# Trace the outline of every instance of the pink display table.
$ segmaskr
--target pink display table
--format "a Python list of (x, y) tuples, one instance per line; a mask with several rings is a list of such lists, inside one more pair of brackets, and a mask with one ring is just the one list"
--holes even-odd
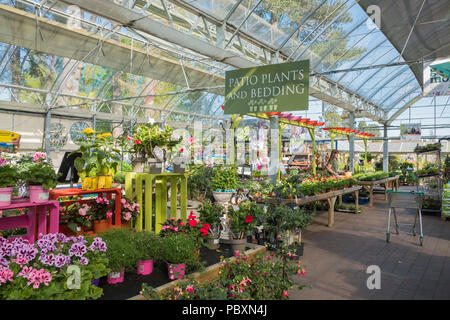
[[(28, 208), (28, 213), (23, 215), (10, 217), (4, 217), (0, 218), (0, 230), (6, 230), (18, 228), (27, 228), (27, 235), (23, 237), (31, 242), (33, 242), (38, 239), (40, 233), (44, 234), (51, 233), (58, 233), (59, 229), (59, 201), (51, 200), (39, 203), (33, 203), (29, 201), (29, 198), (13, 198), (12, 203), (8, 206), (4, 207), (0, 207), (0, 211), (5, 210), (21, 209)], [(51, 212), (47, 222), (47, 210)]]

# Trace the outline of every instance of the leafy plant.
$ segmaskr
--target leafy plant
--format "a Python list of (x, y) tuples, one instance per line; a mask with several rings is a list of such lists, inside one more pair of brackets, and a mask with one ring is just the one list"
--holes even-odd
[(220, 218), (223, 216), (224, 212), (224, 207), (216, 203), (214, 203), (207, 199), (202, 201), (198, 209), (198, 211), (200, 215), (201, 221), (205, 223), (210, 225), (212, 229), (219, 227), (221, 222)]
[[(12, 243), (0, 236), (0, 252), (4, 253), (0, 259), (0, 299), (5, 300), (74, 300), (97, 299), (102, 295), (103, 290), (91, 284), (92, 281), (106, 275), (108, 271), (105, 254), (108, 250), (106, 245), (101, 238), (67, 237), (63, 234), (47, 234), (33, 244), (28, 243), (25, 239), (16, 238)], [(76, 266), (80, 272), (80, 282), (78, 287), (71, 287), (69, 279), (73, 272), (69, 270), (69, 266)]]
[(257, 221), (262, 214), (262, 210), (256, 203), (252, 202), (241, 202), (237, 209), (230, 207), (228, 214), (230, 221), (230, 228), (234, 239), (242, 239), (246, 236), (246, 232), (251, 231), (256, 227)]
[(26, 185), (31, 186), (42, 185), (46, 189), (51, 189), (57, 186), (57, 182), (58, 176), (55, 172), (52, 165), (41, 161), (29, 163), (25, 165), (19, 177), (24, 181)]
[(59, 220), (60, 224), (66, 224), (69, 229), (75, 233), (79, 231), (78, 228), (84, 227), (89, 228), (92, 226), (91, 221), (91, 216), (87, 213), (89, 206), (80, 202), (81, 197), (75, 197), (74, 199), (64, 198), (60, 198), (60, 218)]
[(189, 172), (188, 181), (187, 180), (189, 194), (191, 199), (208, 194), (213, 190), (212, 180), (213, 176), (213, 167), (200, 164), (196, 164), (189, 168)]
[(90, 201), (89, 206), (87, 213), (91, 218), (92, 221), (104, 220), (111, 217), (112, 215), (112, 205), (109, 200), (105, 197), (99, 196), (94, 200), (96, 201)]
[(232, 165), (234, 166), (222, 167), (223, 166), (214, 167), (213, 171), (213, 175), (212, 182), (213, 190), (220, 191), (224, 191), (235, 190), (238, 185), (239, 179), (236, 166)]
[(133, 234), (133, 241), (135, 245), (135, 249), (137, 253), (137, 258), (140, 260), (151, 260), (159, 257), (160, 253), (160, 238), (155, 233), (148, 231), (140, 231)]
[(189, 263), (195, 263), (195, 256), (194, 251), (196, 247), (192, 238), (192, 237), (186, 234), (176, 232), (178, 233), (170, 233), (161, 238), (160, 243), (160, 249), (161, 259), (166, 262), (174, 264)]
[(121, 201), (121, 220), (124, 221), (130, 221), (135, 220), (140, 213), (140, 207), (139, 203), (136, 203), (127, 199), (128, 198), (122, 198)]
[(108, 248), (107, 254), (108, 262), (108, 267), (114, 271), (120, 271), (124, 267), (126, 271), (135, 271), (140, 257), (138, 252), (136, 250), (136, 246), (133, 240), (134, 238), (134, 233), (131, 229), (125, 228), (116, 228), (107, 230), (103, 234), (102, 232), (102, 237), (106, 244)]
[(7, 160), (0, 157), (0, 188), (11, 187), (15, 186), (17, 182), (18, 175), (17, 168), (16, 168), (10, 164), (9, 164)]

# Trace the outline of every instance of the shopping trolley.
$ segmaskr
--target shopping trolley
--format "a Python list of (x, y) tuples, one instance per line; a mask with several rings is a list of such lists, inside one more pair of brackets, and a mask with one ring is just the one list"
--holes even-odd
[(391, 212), (393, 212), (395, 223), (396, 234), (399, 234), (399, 225), (397, 221), (396, 208), (401, 208), (416, 209), (416, 213), (414, 218), (414, 222), (412, 230), (413, 236), (416, 236), (416, 227), (417, 217), (419, 217), (420, 235), (419, 239), (421, 247), (423, 245), (423, 241), (422, 218), (421, 211), (423, 200), (424, 192), (392, 191), (388, 191), (389, 207), (388, 223), (387, 225), (386, 242), (389, 242), (390, 238), (390, 232)]

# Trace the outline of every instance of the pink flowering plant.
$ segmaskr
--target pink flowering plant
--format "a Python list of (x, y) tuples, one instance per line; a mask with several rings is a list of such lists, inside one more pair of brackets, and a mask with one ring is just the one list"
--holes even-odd
[[(294, 286), (294, 276), (300, 277), (306, 273), (304, 268), (293, 251), (287, 248), (283, 249), (265, 256), (257, 256), (250, 258), (236, 250), (236, 257), (225, 259), (222, 256), (221, 263), (221, 268), (219, 272), (219, 279), (203, 284), (189, 279), (179, 282), (177, 286), (172, 290), (164, 292), (157, 292), (153, 287), (143, 284), (141, 293), (145, 299), (152, 300), (204, 300), (208, 299), (223, 300), (285, 300), (289, 299), (289, 295), (288, 291)], [(303, 289), (304, 285), (300, 285), (298, 289)]]
[[(107, 248), (105, 242), (100, 238), (68, 237), (60, 233), (43, 235), (33, 244), (21, 238), (15, 238), (13, 242), (0, 236), (0, 299), (5, 300), (63, 300), (98, 299), (102, 294), (102, 289), (91, 284), (92, 281), (106, 275), (109, 272), (105, 255)], [(71, 272), (68, 266), (76, 267), (80, 272), (80, 281), (79, 285), (70, 280)]]
[(112, 217), (112, 202), (105, 197), (103, 197), (99, 195), (99, 196), (90, 202), (89, 207), (86, 213), (87, 215), (91, 216), (91, 220), (93, 221), (98, 220), (105, 220)]
[(139, 203), (136, 203), (125, 198), (121, 198), (121, 221), (124, 222), (129, 222), (133, 220), (134, 221), (140, 213), (140, 207)]
[(72, 231), (76, 233), (83, 227), (87, 228), (91, 228), (92, 224), (91, 222), (92, 216), (88, 212), (90, 208), (89, 204), (80, 202), (81, 197), (74, 197), (73, 199), (65, 198), (61, 198), (60, 203), (60, 224), (66, 224), (68, 228)]

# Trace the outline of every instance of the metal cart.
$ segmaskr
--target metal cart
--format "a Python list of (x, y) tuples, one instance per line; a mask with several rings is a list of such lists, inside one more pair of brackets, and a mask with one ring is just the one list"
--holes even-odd
[(416, 209), (416, 213), (412, 230), (413, 236), (416, 236), (416, 229), (417, 216), (419, 217), (420, 235), (419, 240), (422, 247), (423, 243), (422, 216), (421, 212), (422, 206), (424, 193), (411, 191), (412, 192), (404, 191), (388, 191), (389, 208), (388, 223), (387, 225), (386, 242), (389, 242), (390, 238), (390, 230), (391, 212), (393, 212), (395, 223), (396, 234), (399, 234), (399, 225), (397, 221), (396, 208), (401, 208)]

